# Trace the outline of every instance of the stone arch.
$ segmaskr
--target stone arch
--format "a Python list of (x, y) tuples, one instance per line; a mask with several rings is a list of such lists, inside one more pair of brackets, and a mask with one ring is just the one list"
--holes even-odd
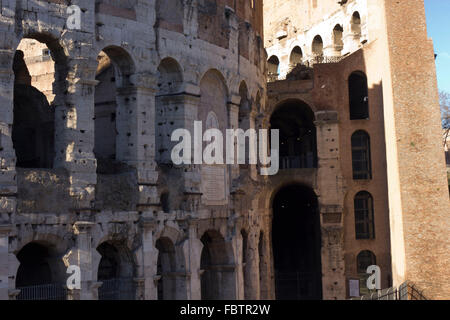
[(158, 72), (159, 76), (158, 81), (158, 91), (157, 95), (164, 95), (178, 93), (182, 89), (183, 79), (183, 73), (182, 69), (180, 65), (176, 59), (169, 57), (165, 57), (167, 58), (162, 59), (158, 67)]
[(158, 300), (165, 300), (186, 299), (187, 295), (186, 286), (185, 262), (183, 252), (171, 238), (166, 236), (160, 236), (156, 242), (155, 245), (158, 251), (157, 269), (158, 285), (157, 283)]
[[(13, 145), (16, 152), (17, 167), (32, 168), (52, 168), (55, 157), (55, 108), (59, 105), (65, 104), (65, 96), (67, 88), (68, 64), (68, 58), (64, 49), (58, 40), (50, 34), (34, 32), (26, 32), (19, 42), (14, 56), (12, 69), (15, 75), (14, 88), (14, 114), (12, 136)], [(41, 68), (46, 66), (49, 75), (53, 75), (53, 82), (46, 81), (45, 84), (36, 88), (37, 84), (30, 75), (41, 76)]]
[(357, 37), (359, 39), (361, 36), (362, 29), (361, 28), (362, 23), (361, 16), (359, 11), (354, 11), (350, 19), (350, 29), (353, 34), (354, 34), (356, 40)]
[(296, 45), (290, 52), (289, 61), (291, 68), (292, 68), (298, 65), (298, 64), (302, 64), (303, 60), (303, 52), (300, 46)]
[(313, 39), (312, 42), (311, 49), (313, 57), (316, 58), (323, 57), (324, 49), (324, 43), (322, 38), (320, 35), (316, 35)]
[(343, 49), (344, 44), (343, 39), (343, 35), (344, 31), (343, 27), (339, 24), (336, 24), (333, 29), (332, 37), (333, 41), (333, 45), (334, 49), (335, 52), (340, 54)]
[(134, 300), (136, 297), (136, 290), (134, 281), (137, 271), (137, 266), (135, 254), (130, 250), (124, 240), (113, 239), (111, 240), (103, 241), (96, 249), (100, 255), (100, 259), (98, 262), (98, 266), (93, 273), (96, 274), (97, 280), (102, 283), (102, 284), (98, 291), (99, 300)]
[(272, 241), (274, 265), (276, 294), (276, 299), (322, 299), (321, 240), (321, 230), (318, 197), (311, 188), (298, 184), (290, 184), (277, 191), (273, 199)]
[(236, 298), (236, 275), (234, 255), (234, 251), (230, 242), (227, 242), (220, 233), (219, 231), (213, 230), (208, 230), (203, 235), (201, 239), (203, 246), (200, 266), (202, 274), (201, 277), (201, 294), (202, 300), (232, 300)]
[(184, 125), (180, 122), (179, 113), (184, 107), (184, 100), (181, 94), (183, 90), (183, 71), (178, 61), (170, 57), (163, 58), (158, 67), (158, 89), (155, 100), (156, 106), (155, 125), (156, 137), (156, 159), (161, 164), (172, 163), (170, 153), (171, 147), (175, 144), (170, 139), (172, 132)]
[(280, 62), (279, 58), (275, 55), (273, 55), (268, 59), (267, 63), (268, 69), (267, 69), (269, 80), (269, 81), (273, 81), (278, 80), (278, 78), (280, 74)]
[[(66, 276), (64, 263), (62, 258), (64, 253), (58, 245), (58, 242), (43, 240), (34, 240), (25, 244), (16, 252), (16, 256), (19, 263), (16, 272), (15, 284), (17, 289), (21, 290), (17, 300), (65, 300), (68, 294), (64, 288)], [(43, 237), (53, 241), (52, 237)]]
[(95, 89), (95, 105), (94, 109), (95, 129), (95, 140), (94, 153), (97, 159), (97, 173), (103, 173), (110, 174), (120, 172), (123, 168), (123, 163), (126, 159), (126, 150), (127, 142), (131, 137), (131, 126), (129, 118), (133, 103), (136, 103), (136, 97), (135, 88), (131, 80), (131, 76), (135, 73), (135, 64), (130, 54), (124, 49), (118, 46), (111, 45), (105, 47), (99, 54), (97, 58), (98, 64), (96, 75), (96, 79), (98, 83)]
[(314, 112), (307, 104), (300, 100), (284, 100), (275, 109), (270, 118), (271, 129), (280, 129), (280, 169), (307, 168), (316, 168), (318, 163), (317, 153), (316, 128), (314, 123), (315, 119)]

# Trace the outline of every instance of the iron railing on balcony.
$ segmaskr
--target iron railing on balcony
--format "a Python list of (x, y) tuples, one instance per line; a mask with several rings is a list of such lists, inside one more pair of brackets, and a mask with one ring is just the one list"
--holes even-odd
[(314, 156), (313, 153), (307, 153), (297, 156), (281, 156), (280, 159), (280, 169), (284, 170), (291, 169), (297, 169), (314, 168), (315, 166)]
[(67, 289), (60, 284), (44, 284), (46, 285), (41, 285), (22, 287), (17, 287), (20, 291), (19, 295), (17, 296), (16, 300), (67, 300)]
[(307, 65), (310, 67), (317, 64), (337, 63), (344, 59), (346, 57), (340, 56), (324, 56), (320, 55), (312, 58), (307, 61)]
[(136, 300), (136, 289), (134, 281), (132, 278), (117, 278), (115, 279), (101, 280), (102, 284), (98, 290), (98, 296), (99, 300)]
[(371, 294), (356, 298), (352, 298), (351, 300), (427, 300), (422, 291), (419, 290), (412, 282), (406, 282), (397, 288), (393, 287), (387, 289), (379, 290)]
[(307, 300), (320, 299), (319, 291), (315, 282), (317, 275), (311, 272), (280, 272), (276, 271), (275, 274), (276, 284), (276, 288), (275, 292), (278, 300)]

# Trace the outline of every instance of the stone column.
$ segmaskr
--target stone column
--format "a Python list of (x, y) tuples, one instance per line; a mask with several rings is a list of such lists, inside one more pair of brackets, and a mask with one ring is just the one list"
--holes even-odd
[(338, 113), (333, 111), (316, 112), (317, 144), (319, 166), (318, 173), (318, 193), (320, 197), (319, 207), (321, 218), (322, 246), (322, 279), (323, 297), (325, 300), (346, 299), (346, 282), (345, 278), (343, 226), (343, 220), (342, 216), (345, 191), (342, 174), (340, 167)]
[(2, 106), (0, 109), (0, 221), (9, 221), (11, 214), (15, 212), (16, 208), (17, 183), (15, 166), (16, 160), (16, 156), (12, 140), (13, 118), (13, 113), (14, 107), (13, 103), (14, 93), (14, 74), (12, 70), (12, 66), (14, 57), (14, 51), (9, 49), (0, 49), (0, 105)]
[(247, 250), (247, 254), (246, 263), (244, 271), (245, 281), (244, 291), (246, 300), (260, 300), (260, 284), (259, 261), (258, 243), (259, 241), (259, 233), (251, 232), (248, 237)]
[(154, 247), (153, 234), (156, 227), (156, 223), (153, 219), (149, 218), (145, 218), (141, 223), (142, 231), (142, 260), (143, 265), (142, 272), (142, 276), (144, 283), (144, 300), (157, 300), (157, 268), (158, 250)]
[(149, 73), (144, 72), (133, 75), (130, 80), (135, 85), (132, 87), (119, 89), (118, 99), (123, 100), (119, 105), (120, 109), (118, 113), (117, 124), (118, 131), (117, 150), (117, 158), (122, 161), (136, 168), (137, 172), (139, 188), (139, 206), (151, 206), (159, 203), (157, 192), (156, 184), (158, 177), (155, 158), (156, 151), (155, 108), (156, 78)]
[(96, 61), (82, 58), (69, 59), (68, 93), (64, 101), (57, 101), (55, 115), (56, 119), (55, 124), (56, 137), (55, 142), (56, 157), (54, 167), (64, 167), (69, 171), (70, 177), (70, 194), (74, 199), (74, 206), (78, 209), (91, 209), (95, 196), (96, 174), (96, 160), (93, 152), (94, 146), (94, 94), (95, 86), (97, 82), (93, 80), (96, 67)]
[(188, 257), (188, 261), (186, 266), (187, 274), (190, 274), (190, 278), (188, 278), (187, 295), (188, 300), (201, 300), (201, 280), (202, 270), (200, 270), (201, 256), (203, 246), (202, 242), (198, 239), (197, 230), (197, 220), (193, 219), (187, 220), (188, 226), (188, 240), (184, 242), (183, 249), (185, 257)]
[(74, 223), (73, 229), (76, 236), (76, 244), (63, 258), (66, 267), (73, 265), (79, 267), (81, 272), (81, 289), (76, 289), (70, 290), (69, 296), (74, 300), (94, 300), (98, 299), (98, 294), (97, 290), (100, 285), (95, 278), (96, 273), (94, 269), (95, 267), (93, 254), (97, 253), (95, 249), (92, 246), (92, 238), (91, 234), (94, 223), (82, 221)]

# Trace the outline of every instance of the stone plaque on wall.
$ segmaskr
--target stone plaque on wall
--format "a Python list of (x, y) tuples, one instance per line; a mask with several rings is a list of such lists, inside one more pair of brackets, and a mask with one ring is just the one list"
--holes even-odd
[(225, 166), (203, 165), (202, 168), (202, 194), (203, 192), (202, 201), (205, 204), (213, 205), (215, 204), (219, 205), (226, 201), (226, 191), (225, 170)]

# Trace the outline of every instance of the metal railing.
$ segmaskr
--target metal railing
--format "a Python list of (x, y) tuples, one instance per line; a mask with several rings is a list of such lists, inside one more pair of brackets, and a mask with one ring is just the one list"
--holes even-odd
[(102, 284), (98, 290), (98, 300), (136, 300), (136, 287), (133, 278), (118, 278), (116, 279), (101, 280)]
[(16, 288), (21, 291), (16, 298), (16, 300), (67, 300), (67, 289), (60, 284), (44, 284), (46, 285), (41, 285), (22, 287)]
[(308, 154), (304, 154), (297, 156), (281, 156), (280, 159), (280, 169), (284, 170), (289, 169), (297, 169), (314, 168), (315, 166), (314, 157), (312, 153), (306, 153)]
[(314, 273), (308, 272), (275, 272), (276, 288), (275, 292), (278, 300), (306, 300), (319, 299), (317, 292), (317, 285), (315, 284), (315, 280), (318, 276)]
[(380, 290), (371, 294), (356, 298), (352, 298), (351, 300), (427, 300), (422, 291), (419, 290), (414, 284), (409, 282), (406, 282), (397, 288), (393, 287), (386, 289)]

